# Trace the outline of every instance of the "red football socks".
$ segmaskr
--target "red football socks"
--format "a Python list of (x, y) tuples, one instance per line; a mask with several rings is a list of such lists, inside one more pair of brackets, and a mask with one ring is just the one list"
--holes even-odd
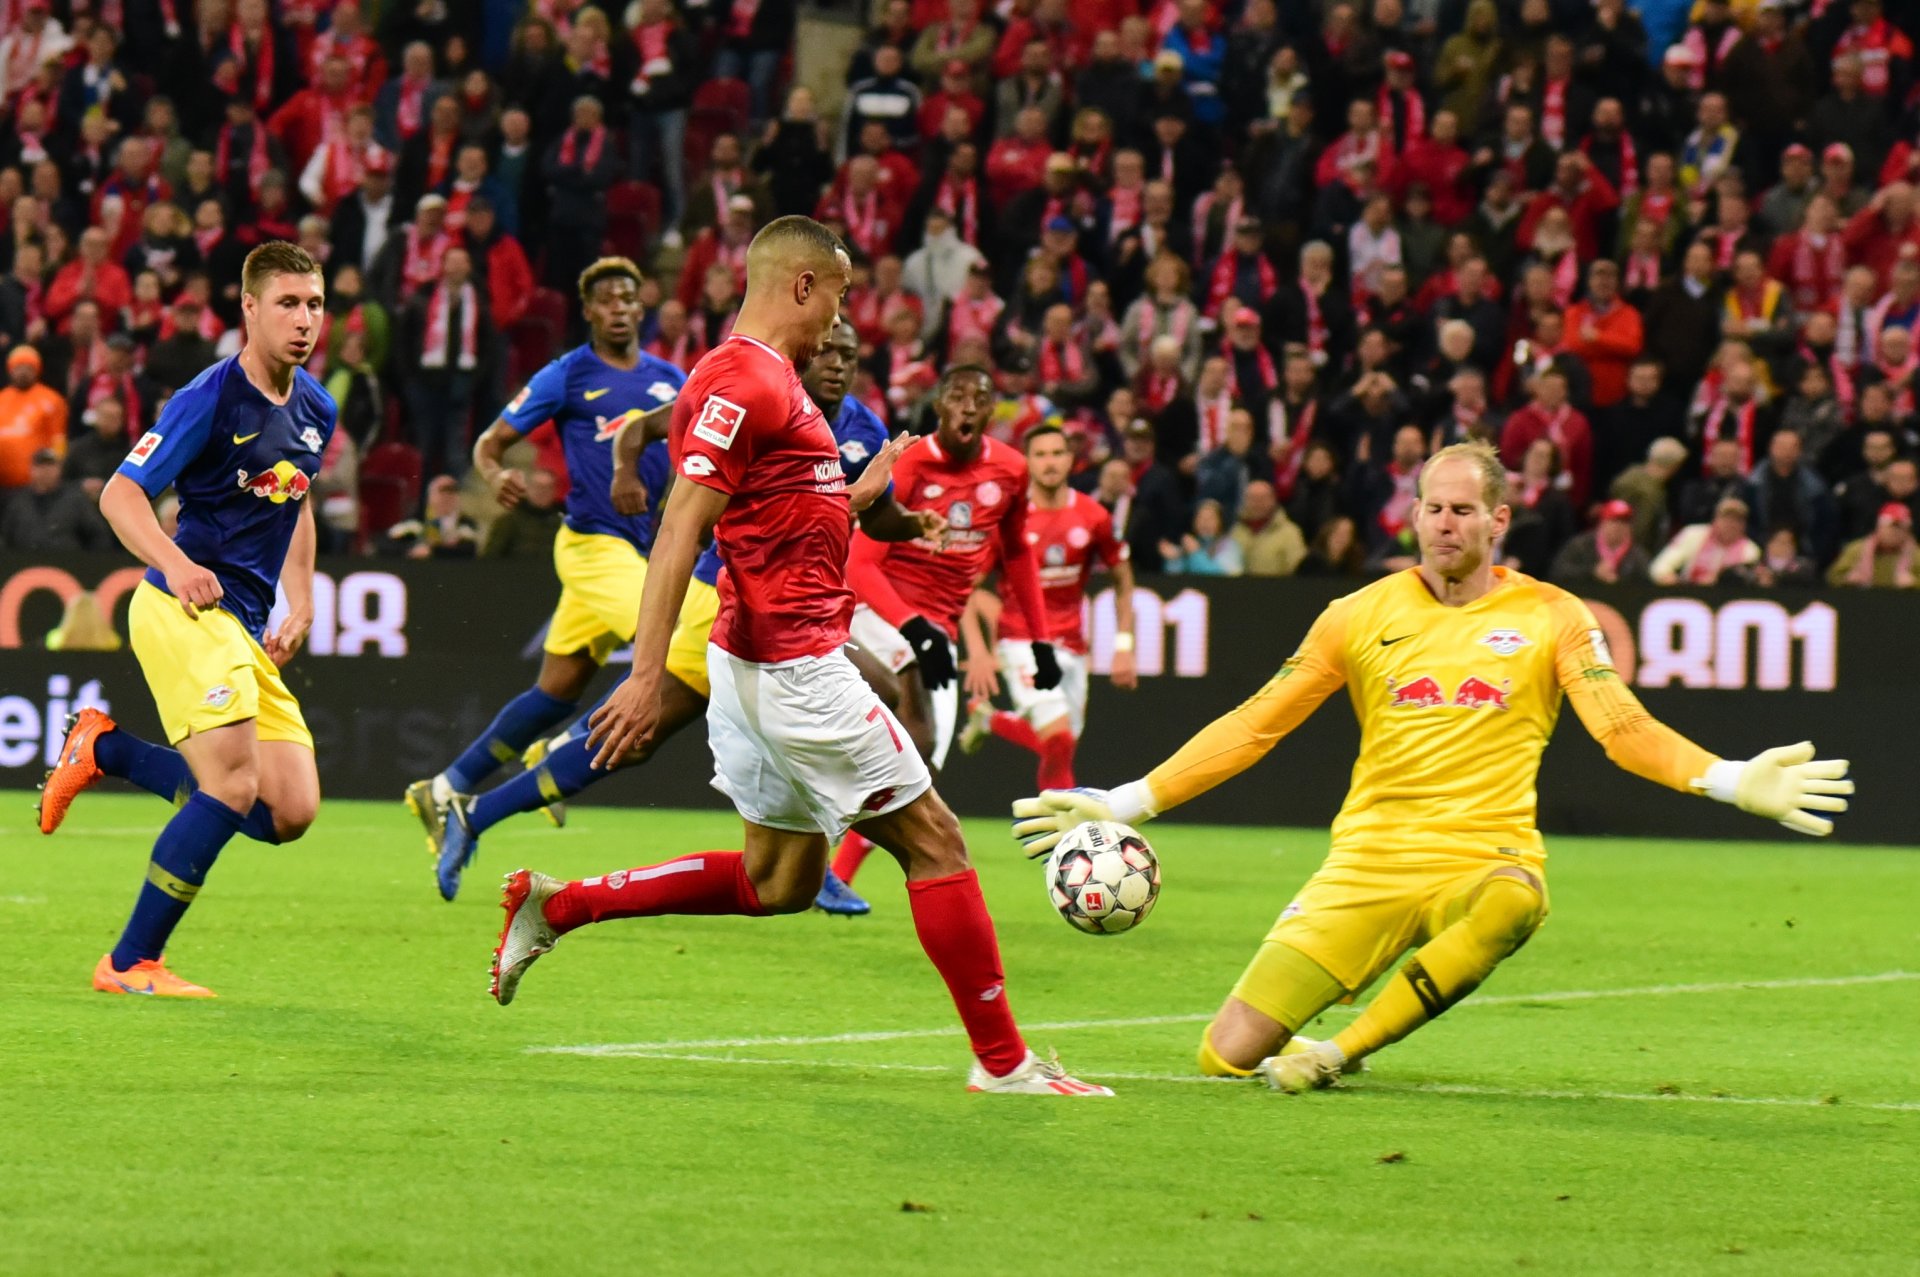
[(1004, 977), (993, 926), (979, 888), (977, 874), (971, 869), (958, 874), (907, 883), (911, 912), (922, 947), (947, 984), (975, 1054), (991, 1075), (1005, 1076), (1025, 1060), (1026, 1047), (1013, 1018), (1004, 989)]
[(848, 830), (831, 864), (832, 873), (844, 883), (851, 884), (866, 859), (875, 848), (875, 844), (857, 832)]
[(705, 851), (647, 867), (621, 871), (570, 883), (545, 903), (544, 915), (551, 926), (563, 933), (591, 922), (668, 914), (697, 915), (763, 915), (765, 911), (744, 868), (744, 855), (738, 851)]
[(1029, 722), (1023, 716), (997, 710), (992, 713), (989, 723), (992, 734), (1037, 754), (1042, 751), (1042, 743)]
[(1059, 730), (1040, 738), (1040, 762), (1038, 772), (1038, 784), (1042, 790), (1074, 788), (1075, 783), (1072, 763), (1076, 744), (1075, 738), (1068, 731)]

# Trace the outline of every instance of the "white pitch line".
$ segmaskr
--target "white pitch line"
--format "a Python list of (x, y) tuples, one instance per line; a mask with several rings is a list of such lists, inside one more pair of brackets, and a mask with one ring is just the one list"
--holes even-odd
[[(1470, 998), (1455, 1009), (1585, 1001), (1599, 999), (1868, 985), (1920, 980), (1920, 972), (1898, 970), (1864, 975), (1657, 985), (1620, 989), (1570, 990)], [(962, 1036), (959, 1025), (934, 1028), (865, 1031), (825, 1035), (783, 1035), (626, 1043), (530, 1046), (527, 1053), (628, 1056), (641, 1053), (776, 1046), (816, 1046)], [(1212, 1020), (1213, 1012), (1190, 1014), (1046, 1022), (1022, 1026), (1025, 1032), (1034, 1033), (1201, 1023)]]
[[(1796, 1097), (1752, 1097), (1735, 1095), (1508, 1088), (1439, 1083), (1400, 1083), (1369, 1081), (1353, 1089), (1403, 1094), (1425, 1094), (1507, 1099), (1699, 1103), (1801, 1108), (1833, 1108), (1897, 1112), (1920, 1112), (1920, 1102), (1849, 1102)], [(603, 1052), (603, 1058), (628, 1058), (678, 1062), (788, 1068), (824, 1068), (863, 1071), (900, 1071), (954, 1074), (966, 1071), (959, 1066), (821, 1059), (771, 1058), (650, 1050)], [(1243, 1079), (1192, 1075), (1115, 1071), (1075, 1071), (1086, 1080), (1192, 1084), (1246, 1084)]]

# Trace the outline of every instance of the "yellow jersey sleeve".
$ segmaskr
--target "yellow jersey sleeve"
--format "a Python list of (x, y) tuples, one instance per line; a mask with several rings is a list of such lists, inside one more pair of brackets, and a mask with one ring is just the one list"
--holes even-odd
[(1201, 794), (1254, 765), (1346, 682), (1346, 602), (1343, 598), (1327, 606), (1297, 650), (1259, 691), (1227, 714), (1210, 723), (1146, 777), (1156, 812), (1163, 812)]
[(1717, 757), (1651, 716), (1615, 670), (1602, 631), (1589, 609), (1576, 597), (1566, 593), (1554, 602), (1557, 674), (1563, 690), (1588, 733), (1602, 745), (1610, 761), (1630, 773), (1687, 793), (1693, 780), (1703, 777)]

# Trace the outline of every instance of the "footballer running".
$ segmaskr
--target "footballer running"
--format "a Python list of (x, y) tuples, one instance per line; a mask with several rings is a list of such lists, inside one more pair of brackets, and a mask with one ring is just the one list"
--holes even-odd
[[(1706, 795), (1806, 834), (1826, 835), (1854, 788), (1845, 761), (1816, 761), (1811, 743), (1770, 749), (1745, 762), (1718, 758), (1650, 716), (1614, 669), (1601, 630), (1584, 602), (1561, 589), (1491, 563), (1492, 548), (1510, 524), (1505, 471), (1489, 446), (1467, 442), (1439, 450), (1421, 471), (1415, 522), (1421, 562), (1329, 604), (1298, 649), (1257, 694), (1207, 727), (1144, 778), (1111, 790), (1052, 791), (1014, 804), (1015, 832), (1037, 856), (1084, 820), (1141, 822), (1200, 795), (1252, 766), (1337, 690), (1346, 686), (1361, 726), (1360, 752), (1325, 862), (1284, 910), (1199, 1042), (1199, 1069), (1210, 1076), (1259, 1076), (1284, 1093), (1324, 1087), (1465, 998), (1540, 927), (1548, 912), (1544, 846), (1536, 824), (1536, 773), (1564, 696), (1616, 766), (1676, 790)], [(1412, 956), (1352, 1022), (1326, 1043), (1293, 1036), (1331, 1003), (1353, 999), (1410, 948)]]
[[(323, 323), (324, 295), (320, 265), (296, 245), (271, 240), (250, 251), (242, 266), (244, 349), (208, 368), (172, 397), (102, 490), (99, 509), (119, 538), (149, 568), (128, 605), (131, 645), (156, 703), (168, 746), (140, 741), (95, 707), (77, 713), (42, 790), (38, 819), (43, 834), (56, 831), (77, 795), (105, 774), (126, 779), (179, 807), (158, 836), (132, 914), (116, 946), (95, 966), (93, 988), (107, 993), (207, 998), (215, 993), (174, 973), (165, 963), (164, 949), (225, 846), (237, 834), (274, 845), (299, 839), (316, 817), (320, 794), (312, 737), (280, 670), (302, 646), (312, 622), (315, 524), (308, 496), (338, 417), (333, 399), (304, 367)], [(169, 539), (150, 502), (171, 487), (180, 501), (177, 532)], [(278, 586), (289, 607), (277, 626), (269, 628)]]
[(508, 876), (504, 892), (505, 924), (493, 956), (493, 996), (508, 1004), (530, 965), (567, 932), (592, 922), (667, 914), (777, 915), (810, 908), (822, 883), (831, 842), (855, 825), (902, 861), (917, 935), (950, 992), (973, 1049), (970, 1091), (1079, 1097), (1112, 1093), (1077, 1080), (1028, 1049), (1012, 1017), (994, 931), (956, 819), (934, 790), (926, 763), (843, 651), (854, 600), (845, 582), (853, 518), (833, 432), (797, 376), (830, 338), (852, 271), (846, 250), (829, 230), (807, 217), (788, 216), (771, 221), (749, 245), (747, 291), (732, 334), (700, 360), (674, 408), (669, 438), (677, 487), (662, 516), (638, 619), (632, 673), (589, 719), (598, 765), (610, 764), (657, 734), (664, 667), (686, 584), (710, 530), (727, 565), (707, 655), (712, 692), (707, 714), (717, 787), (731, 798), (744, 820), (744, 850), (697, 852), (660, 863), (567, 883), (522, 869)]

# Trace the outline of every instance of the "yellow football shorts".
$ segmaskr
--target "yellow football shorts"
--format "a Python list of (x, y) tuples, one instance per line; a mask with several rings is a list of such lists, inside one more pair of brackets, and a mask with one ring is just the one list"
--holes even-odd
[(706, 698), (711, 695), (707, 659), (707, 649), (711, 630), (717, 617), (719, 597), (716, 587), (691, 578), (670, 644), (665, 666), (666, 671)]
[(1510, 865), (1528, 871), (1546, 890), (1543, 863), (1534, 855), (1488, 856), (1364, 852), (1333, 854), (1303, 886), (1281, 914), (1233, 990), (1233, 996), (1296, 1030), (1333, 999), (1299, 988), (1301, 965), (1294, 955), (1303, 954), (1333, 978), (1349, 1002), (1409, 949), (1426, 943), (1463, 915), (1476, 890), (1492, 872)]
[[(556, 535), (554, 557), (563, 592), (549, 624), (544, 651), (562, 656), (585, 650), (598, 665), (634, 637), (648, 562), (626, 539), (604, 534), (583, 534), (563, 526)], [(670, 645), (665, 670), (704, 696), (709, 693), (706, 653), (708, 636), (718, 612), (718, 590), (698, 580), (691, 580)]]
[(216, 608), (188, 617), (177, 599), (143, 580), (128, 605), (131, 645), (151, 691), (170, 745), (193, 734), (253, 718), (258, 739), (291, 741), (313, 748), (313, 741), (298, 704), (272, 660), (233, 614)]
[(561, 656), (586, 650), (597, 664), (604, 664), (611, 652), (631, 641), (634, 634), (647, 571), (647, 560), (624, 538), (603, 534), (580, 533), (564, 526), (557, 532), (554, 544), (554, 564), (562, 586), (561, 596), (549, 624), (544, 651)]

